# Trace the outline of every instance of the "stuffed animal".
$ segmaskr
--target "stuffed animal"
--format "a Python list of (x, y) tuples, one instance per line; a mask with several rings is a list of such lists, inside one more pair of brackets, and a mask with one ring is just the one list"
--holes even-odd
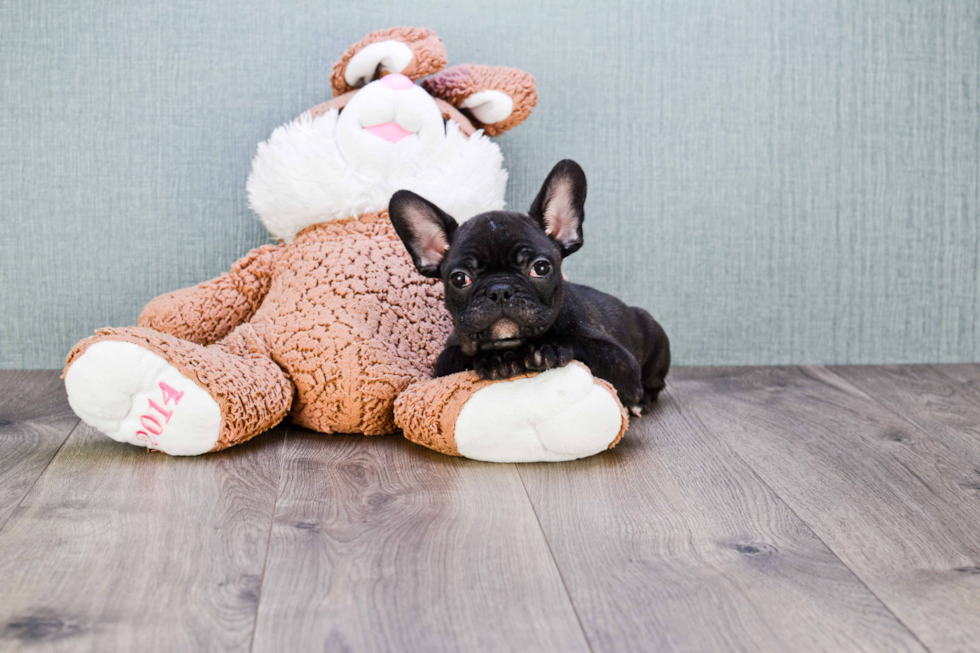
[(447, 66), (442, 40), (428, 29), (396, 28), (372, 33), (350, 48), (335, 65), (331, 79), (334, 97), (278, 128), (258, 148), (247, 183), (249, 202), (278, 243), (254, 249), (216, 279), (155, 298), (143, 310), (136, 327), (103, 329), (76, 345), (68, 357), (64, 377), (70, 404), (82, 419), (111, 438), (176, 455), (192, 455), (221, 450), (254, 437), (290, 416), (294, 423), (324, 433), (390, 434), (401, 428), (407, 438), (444, 453), (494, 461), (568, 460), (594, 454), (616, 444), (628, 421), (613, 389), (579, 364), (506, 381), (481, 381), (471, 372), (432, 380), (433, 363), (452, 327), (437, 283), (418, 274), (386, 215), (390, 195), (403, 187), (428, 198), (461, 219), (502, 207), (507, 176), (499, 147), (489, 139), (525, 121), (537, 101), (534, 78), (520, 69), (475, 65)]

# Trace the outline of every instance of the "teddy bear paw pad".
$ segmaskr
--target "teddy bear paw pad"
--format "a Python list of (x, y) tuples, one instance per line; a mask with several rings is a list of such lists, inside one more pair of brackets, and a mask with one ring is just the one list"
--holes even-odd
[(551, 370), (534, 376), (489, 385), (475, 392), (459, 413), (455, 426), (456, 445), (460, 454), (469, 458), (493, 462), (528, 462), (573, 460), (593, 455), (609, 448), (621, 432), (624, 416), (612, 390), (596, 383), (586, 366), (574, 363), (565, 367)]
[(162, 357), (131, 342), (103, 341), (91, 345), (69, 368), (64, 378), (70, 406), (82, 420), (114, 440), (159, 450), (172, 455), (198, 455), (209, 451), (216, 445), (221, 425), (221, 412), (218, 404), (205, 390), (183, 375)]

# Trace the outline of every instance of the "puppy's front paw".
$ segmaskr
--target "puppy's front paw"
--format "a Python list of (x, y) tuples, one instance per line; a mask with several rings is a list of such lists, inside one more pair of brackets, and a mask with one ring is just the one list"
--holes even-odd
[(556, 344), (542, 343), (544, 344), (530, 344), (525, 348), (523, 364), (528, 371), (540, 372), (559, 367), (563, 367), (572, 361), (573, 355), (571, 348)]
[(477, 357), (474, 363), (474, 370), (482, 380), (498, 380), (510, 378), (524, 372), (525, 368), (522, 359), (513, 351), (507, 351), (502, 353), (488, 353)]
[(641, 415), (646, 406), (643, 387), (638, 384), (632, 384), (628, 383), (623, 385), (615, 384), (620, 399), (624, 406), (629, 407), (630, 412), (637, 416)]

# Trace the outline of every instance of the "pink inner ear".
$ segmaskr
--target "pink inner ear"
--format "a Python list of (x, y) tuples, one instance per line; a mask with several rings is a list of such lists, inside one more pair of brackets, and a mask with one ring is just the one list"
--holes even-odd
[(546, 228), (546, 233), (559, 242), (566, 245), (577, 239), (578, 226), (572, 201), (572, 194), (573, 190), (571, 184), (568, 180), (562, 179), (556, 183), (545, 209), (544, 220)]
[(384, 140), (395, 143), (414, 133), (405, 129), (394, 122), (389, 122), (378, 125), (363, 127), (366, 131)]
[(554, 239), (566, 246), (571, 245), (578, 237), (576, 225), (572, 224), (569, 222), (565, 222), (563, 226), (551, 234)]
[(448, 247), (445, 234), (439, 226), (425, 218), (415, 221), (412, 227), (417, 243), (417, 253), (422, 264), (426, 266), (436, 266), (440, 264)]

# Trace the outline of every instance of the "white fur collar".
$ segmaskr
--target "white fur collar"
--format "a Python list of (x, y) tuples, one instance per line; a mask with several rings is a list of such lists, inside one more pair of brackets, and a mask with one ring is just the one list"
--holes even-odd
[(481, 132), (467, 138), (453, 121), (446, 122), (445, 135), (438, 144), (391, 154), (399, 160), (389, 169), (400, 171), (385, 178), (371, 178), (354, 170), (342, 154), (337, 141), (338, 110), (334, 109), (314, 119), (307, 113), (275, 130), (269, 139), (259, 145), (246, 186), (250, 205), (273, 236), (289, 242), (305, 227), (322, 222), (353, 217), (385, 209), (392, 194), (399, 189), (409, 189), (430, 200), (461, 222), (479, 213), (503, 208), (507, 176), (499, 147)]

